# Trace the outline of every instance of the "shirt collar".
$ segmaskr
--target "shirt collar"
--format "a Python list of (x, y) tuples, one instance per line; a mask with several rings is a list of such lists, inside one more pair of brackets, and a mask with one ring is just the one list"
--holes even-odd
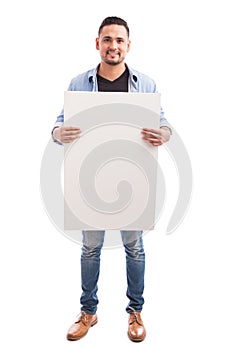
[[(131, 80), (133, 84), (136, 84), (138, 81), (138, 76), (137, 72), (127, 65), (125, 66), (127, 67), (129, 71), (129, 75)], [(88, 72), (88, 79), (90, 83), (94, 81), (95, 80), (96, 80), (98, 70), (99, 66), (99, 63), (96, 68), (93, 69)]]

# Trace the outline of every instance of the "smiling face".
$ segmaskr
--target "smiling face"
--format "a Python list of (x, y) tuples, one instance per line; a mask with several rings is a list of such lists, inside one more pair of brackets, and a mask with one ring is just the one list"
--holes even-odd
[(127, 31), (125, 27), (121, 25), (111, 24), (112, 25), (107, 25), (103, 27), (98, 38), (96, 40), (96, 49), (100, 51), (101, 61), (109, 65), (118, 65), (122, 63), (125, 59), (126, 55), (130, 48), (130, 41), (128, 37)]

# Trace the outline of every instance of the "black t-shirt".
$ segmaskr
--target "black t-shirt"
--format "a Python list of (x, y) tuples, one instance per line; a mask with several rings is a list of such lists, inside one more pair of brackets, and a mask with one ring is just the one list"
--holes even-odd
[(98, 90), (98, 91), (105, 92), (128, 92), (128, 85), (129, 73), (128, 68), (126, 68), (122, 75), (113, 81), (111, 81), (102, 77), (97, 74)]

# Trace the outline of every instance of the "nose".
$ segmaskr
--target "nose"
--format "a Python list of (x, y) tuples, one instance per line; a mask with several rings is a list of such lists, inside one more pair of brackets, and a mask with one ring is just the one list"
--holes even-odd
[(112, 50), (116, 50), (118, 46), (117, 45), (117, 41), (115, 40), (114, 39), (111, 43), (110, 47)]

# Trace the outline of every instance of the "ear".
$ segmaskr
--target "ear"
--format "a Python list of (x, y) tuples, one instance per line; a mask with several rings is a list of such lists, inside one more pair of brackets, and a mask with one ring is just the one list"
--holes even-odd
[(96, 38), (96, 49), (99, 50), (99, 38)]
[(131, 45), (131, 41), (129, 39), (128, 41), (127, 48), (127, 52), (131, 51), (130, 50)]

